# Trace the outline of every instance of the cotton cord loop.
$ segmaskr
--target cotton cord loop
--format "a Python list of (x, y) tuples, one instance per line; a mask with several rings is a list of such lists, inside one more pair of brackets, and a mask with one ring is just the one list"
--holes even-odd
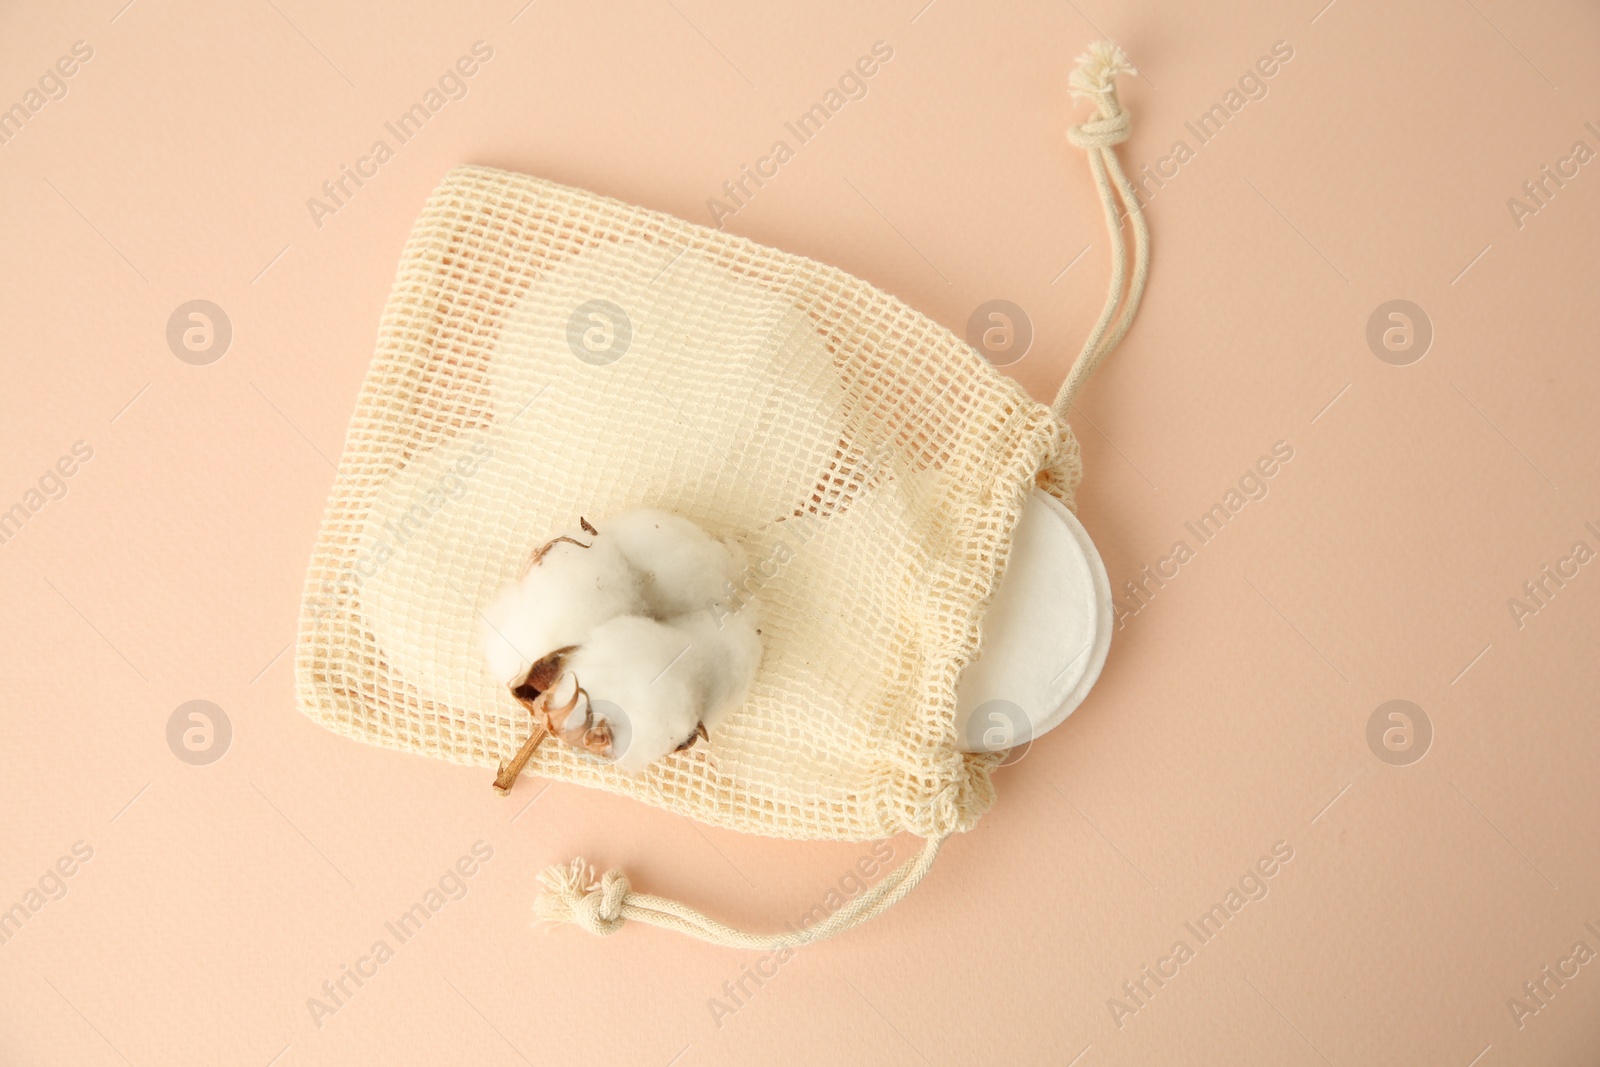
[[(932, 836), (916, 855), (817, 924), (780, 933), (754, 934), (735, 929), (677, 901), (635, 892), (621, 869), (610, 869), (597, 878), (584, 858), (547, 868), (540, 876), (542, 890), (534, 905), (538, 918), (553, 924), (573, 924), (597, 936), (610, 936), (631, 920), (673, 930), (709, 943), (741, 949), (779, 950), (821, 941), (874, 918), (904, 898), (924, 878), (945, 839)], [(1139, 205), (1112, 149), (1131, 135), (1130, 119), (1117, 100), (1113, 79), (1132, 70), (1120, 50), (1108, 42), (1097, 42), (1080, 60), (1069, 81), (1074, 98), (1094, 101), (1098, 114), (1066, 131), (1070, 142), (1086, 150), (1104, 209), (1111, 241), (1112, 277), (1106, 305), (1051, 408), (1063, 422), (1078, 389), (1128, 330), (1145, 286), (1148, 234)], [(1130, 282), (1118, 199), (1125, 208), (1134, 234), (1134, 265)]]
[(590, 867), (581, 857), (566, 865), (551, 866), (539, 877), (544, 889), (534, 904), (538, 918), (554, 924), (572, 923), (598, 936), (610, 935), (632, 920), (680, 932), (709, 943), (734, 948), (768, 950), (795, 948), (834, 936), (882, 913), (909, 893), (924, 878), (945, 838), (929, 838), (918, 854), (820, 922), (809, 927), (771, 934), (753, 934), (735, 929), (681, 903), (660, 897), (633, 892), (625, 873), (615, 868), (595, 879)]
[(1131, 123), (1127, 111), (1122, 111), (1113, 117), (1093, 120), (1070, 127), (1067, 132), (1068, 140), (1073, 144), (1082, 148), (1108, 148), (1126, 141), (1131, 134)]
[[(1097, 42), (1082, 56), (1068, 82), (1075, 99), (1091, 101), (1097, 108), (1096, 116), (1067, 130), (1068, 141), (1086, 150), (1105, 214), (1111, 250), (1111, 278), (1105, 306), (1051, 406), (1056, 417), (1065, 421), (1077, 391), (1129, 330), (1143, 294), (1147, 276), (1149, 243), (1148, 230), (1139, 202), (1121, 167), (1113, 147), (1127, 140), (1131, 132), (1130, 114), (1121, 107), (1115, 88), (1115, 76), (1134, 71), (1119, 48), (1108, 42)], [(1122, 231), (1122, 216), (1125, 211), (1134, 239), (1132, 275), (1129, 279), (1128, 254)]]

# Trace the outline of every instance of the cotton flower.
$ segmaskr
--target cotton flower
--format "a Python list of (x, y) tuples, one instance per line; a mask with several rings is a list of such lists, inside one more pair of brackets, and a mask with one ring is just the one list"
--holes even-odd
[(491, 671), (533, 713), (536, 723), (570, 745), (607, 760), (625, 773), (638, 773), (667, 754), (690, 747), (743, 702), (762, 657), (755, 602), (748, 602), (736, 613), (729, 604), (742, 555), (681, 516), (643, 508), (559, 536), (535, 552), (522, 579), (499, 594), (483, 613), (484, 650)]

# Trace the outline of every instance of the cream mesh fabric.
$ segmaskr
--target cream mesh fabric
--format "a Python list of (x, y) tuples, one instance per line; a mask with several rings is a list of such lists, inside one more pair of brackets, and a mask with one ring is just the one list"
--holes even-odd
[(1080, 474), (1077, 445), (1065, 425), (951, 333), (858, 279), (798, 256), (550, 182), (475, 166), (453, 169), (427, 203), (405, 249), (309, 572), (296, 662), (301, 708), (325, 726), (364, 741), (491, 768), (512, 755), (530, 730), (528, 713), (488, 675), (477, 640), (476, 612), (556, 530), (642, 505), (678, 511), (746, 550), (746, 588), (761, 602), (764, 658), (747, 704), (711, 739), (632, 778), (558, 743), (540, 745), (529, 773), (606, 789), (735, 830), (802, 839), (871, 839), (907, 830), (930, 838), (969, 828), (994, 799), (988, 775), (997, 757), (958, 752), (954, 727), (954, 682), (979, 648), (979, 621), (1004, 565), (1011, 532), (1035, 475), (1069, 505)]

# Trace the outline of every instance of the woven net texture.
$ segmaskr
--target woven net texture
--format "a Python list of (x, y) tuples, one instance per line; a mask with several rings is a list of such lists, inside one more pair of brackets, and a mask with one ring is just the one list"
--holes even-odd
[(956, 679), (980, 649), (982, 614), (995, 589), (1026, 494), (1037, 483), (1071, 507), (1082, 468), (1071, 431), (954, 334), (862, 281), (811, 260), (587, 192), (491, 168), (454, 168), (427, 202), (403, 253), (307, 576), (296, 651), (296, 694), (305, 715), (356, 740), (486, 768), (510, 758), (530, 732), (529, 714), (484, 667), (477, 615), (539, 545), (584, 517), (603, 530), (607, 515), (652, 506), (683, 514), (743, 551), (735, 598), (760, 610), (764, 657), (747, 701), (705, 744), (671, 755), (634, 778), (552, 739), (538, 747), (527, 773), (621, 793), (710, 824), (781, 838), (864, 840), (910, 831), (927, 838), (968, 829), (995, 799), (989, 775), (1001, 756), (959, 752), (954, 724)]

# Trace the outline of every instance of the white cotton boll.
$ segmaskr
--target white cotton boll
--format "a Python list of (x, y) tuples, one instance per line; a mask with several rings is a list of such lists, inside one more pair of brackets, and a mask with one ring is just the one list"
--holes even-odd
[(611, 728), (613, 766), (634, 775), (694, 737), (702, 718), (703, 696), (690, 673), (677, 668), (694, 641), (680, 629), (643, 616), (622, 616), (596, 626), (579, 649), (568, 658), (566, 665), (587, 693), (597, 726), (603, 720)]
[(705, 608), (725, 598), (738, 573), (736, 554), (687, 518), (655, 509), (640, 509), (619, 514), (599, 524), (602, 539), (612, 541), (643, 580), (644, 593), (651, 617), (663, 619)]
[(553, 544), (543, 557), (516, 583), (504, 589), (484, 611), (480, 624), (486, 656), (493, 676), (504, 685), (519, 683), (533, 663), (557, 649), (580, 644), (598, 624), (617, 616), (637, 613), (645, 609), (641, 582), (615, 543), (579, 531), (570, 533), (580, 544), (561, 541)]
[(762, 654), (757, 603), (751, 600), (738, 613), (730, 613), (720, 609), (710, 609), (675, 618), (669, 621), (692, 641), (689, 650), (672, 671), (683, 670), (699, 689), (703, 705), (702, 720), (712, 730), (730, 713), (742, 705), (757, 672)]
[(485, 654), (492, 676), (503, 685), (510, 686), (520, 681), (531, 665), (531, 659), (518, 650), (534, 647), (534, 639), (537, 635), (536, 621), (521, 611), (522, 597), (518, 586), (509, 586), (502, 590), (481, 614), (479, 625)]
[[(492, 673), (503, 685), (549, 687), (543, 706), (551, 729), (564, 743), (611, 760), (617, 769), (633, 775), (672, 752), (694, 743), (744, 702), (762, 656), (755, 602), (731, 612), (734, 580), (745, 556), (740, 548), (719, 542), (686, 518), (649, 509), (624, 513), (599, 524), (599, 532), (572, 531), (542, 548), (522, 579), (499, 594), (483, 612), (484, 649)], [(564, 655), (550, 658), (532, 680), (527, 673), (533, 665), (567, 648)]]

